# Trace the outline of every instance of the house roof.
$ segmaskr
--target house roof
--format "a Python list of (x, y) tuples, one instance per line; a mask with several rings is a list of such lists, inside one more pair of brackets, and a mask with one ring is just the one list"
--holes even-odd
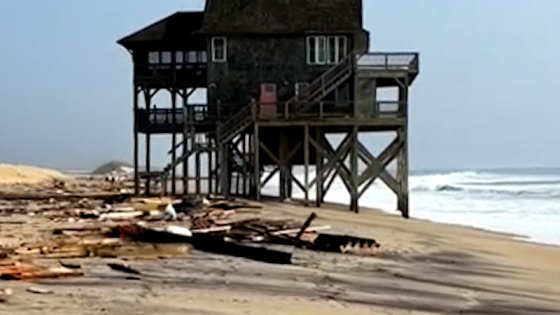
[(200, 32), (208, 34), (272, 34), (277, 33), (292, 34), (330, 32), (362, 32), (362, 0), (207, 0), (205, 18)]
[(204, 12), (177, 12), (126, 37), (117, 42), (127, 48), (129, 48), (135, 45), (153, 41), (164, 42), (177, 42), (185, 39), (185, 37), (200, 29), (202, 25), (204, 17)]

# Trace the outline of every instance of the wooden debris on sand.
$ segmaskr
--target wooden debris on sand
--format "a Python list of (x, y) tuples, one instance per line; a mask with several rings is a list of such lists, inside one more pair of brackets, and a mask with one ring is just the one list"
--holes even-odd
[(42, 279), (62, 278), (69, 277), (81, 276), (84, 274), (79, 271), (73, 270), (63, 267), (54, 267), (48, 268), (29, 263), (24, 263), (17, 262), (13, 263), (0, 266), (0, 279), (5, 280), (19, 280)]
[[(20, 212), (35, 216), (43, 216), (56, 222), (65, 222), (53, 231), (53, 239), (3, 250), (0, 254), (0, 259), (12, 258), (29, 261), (35, 258), (59, 260), (59, 268), (44, 268), (31, 264), (17, 263), (0, 266), (1, 279), (28, 279), (73, 276), (81, 274), (81, 266), (60, 260), (90, 257), (148, 259), (184, 256), (191, 248), (224, 255), (236, 256), (269, 263), (290, 264), (293, 248), (362, 255), (374, 255), (379, 245), (375, 240), (344, 235), (323, 234), (330, 226), (311, 226), (318, 214), (312, 212), (304, 223), (290, 219), (266, 219), (259, 210), (263, 206), (243, 201), (214, 197), (187, 199), (176, 201), (166, 198), (129, 199), (127, 194), (79, 194), (67, 192), (54, 197), (48, 194), (27, 195), (23, 200), (12, 200), (13, 194), (4, 200), (0, 212), (9, 214)], [(108, 265), (114, 269), (134, 274), (133, 270), (123, 265)]]
[(111, 269), (127, 273), (139, 275), (142, 273), (135, 269), (134, 269), (127, 264), (123, 263), (109, 263), (107, 264)]

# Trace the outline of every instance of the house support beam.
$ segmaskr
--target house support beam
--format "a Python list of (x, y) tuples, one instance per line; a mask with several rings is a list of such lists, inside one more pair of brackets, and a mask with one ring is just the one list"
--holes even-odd
[(290, 161), (293, 156), (301, 147), (302, 143), (300, 141), (297, 146), (293, 148), (291, 152), (287, 155), (285, 161), (282, 161), (272, 153), (272, 152), (264, 143), (259, 141), (260, 148), (268, 155), (279, 168), (281, 173), (284, 172), (285, 176), (290, 178), (302, 191), (305, 191), (305, 187), (293, 174), (291, 170), (288, 166)]
[(408, 150), (408, 88), (410, 83), (408, 77), (406, 77), (403, 84), (399, 86), (399, 103), (401, 107), (401, 112), (405, 118), (405, 125), (397, 131), (397, 137), (402, 144), (402, 147), (398, 155), (397, 162), (397, 179), (400, 189), (398, 194), (398, 208), (401, 212), (403, 217), (409, 218), (409, 196), (408, 185), (409, 173)]
[(309, 130), (309, 125), (305, 125), (304, 128), (304, 191), (305, 205), (309, 207), (309, 154), (309, 137), (310, 139)]
[(140, 188), (139, 167), (139, 124), (138, 119), (139, 121), (138, 112), (139, 114), (138, 108), (139, 110), (138, 102), (139, 104), (138, 94), (141, 92), (135, 84), (133, 88), (134, 90), (133, 101), (134, 123), (134, 150), (133, 154), (134, 164), (134, 194), (139, 196), (140, 192)]
[(253, 141), (254, 159), (253, 163), (254, 171), (254, 176), (255, 192), (256, 200), (259, 201), (261, 194), (261, 184), (260, 180), (261, 176), (260, 167), (260, 151), (259, 124), (255, 122), (254, 127)]
[[(316, 152), (316, 170), (315, 174), (316, 188), (316, 207), (320, 207), (324, 199), (324, 194), (323, 189), (324, 185), (323, 180), (323, 167), (324, 157), (320, 154)], [(324, 135), (322, 129), (317, 128), (315, 132), (315, 137), (317, 145), (321, 146)], [(309, 188), (314, 184), (311, 182)], [(311, 142), (311, 138), (306, 139)]]
[[(359, 213), (358, 202), (359, 197), (358, 192), (359, 185), (358, 180), (358, 146), (359, 140), (358, 138), (359, 130), (358, 126), (354, 126), (351, 136), (351, 149), (350, 153), (351, 177), (351, 183), (349, 192), (351, 200), (350, 206), (350, 210)], [(340, 164), (344, 164), (344, 160)]]
[[(149, 130), (146, 134), (146, 159), (145, 163), (146, 173), (149, 174), (151, 170), (151, 136)], [(157, 93), (157, 90), (154, 91), (154, 94), (151, 94), (149, 89), (144, 89), (145, 106), (148, 111), (151, 107), (151, 100), (153, 96)], [(151, 180), (149, 175), (146, 180), (145, 189), (145, 193), (146, 195), (150, 195), (150, 188)], [(165, 185), (165, 183), (161, 184)], [(149, 120), (149, 115), (148, 118)]]
[[(171, 151), (172, 157), (172, 162), (175, 162), (177, 158), (177, 136), (174, 131), (172, 134), (172, 153)], [(173, 196), (176, 195), (176, 168), (178, 167), (173, 167), (171, 171), (171, 193)], [(173, 114), (177, 107), (176, 101), (177, 95), (175, 88), (169, 90), (171, 95), (171, 99)], [(174, 113), (172, 116), (172, 122), (174, 128), (177, 125), (176, 116)], [(165, 180), (161, 185), (166, 185)]]

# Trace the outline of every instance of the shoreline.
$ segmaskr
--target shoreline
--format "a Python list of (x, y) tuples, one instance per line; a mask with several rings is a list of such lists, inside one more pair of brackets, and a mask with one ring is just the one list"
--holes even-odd
[[(460, 228), (464, 228), (472, 230), (495, 235), (504, 236), (516, 241), (537, 245), (556, 248), (560, 249), (560, 244), (541, 242), (533, 240), (531, 236), (513, 233), (505, 231), (501, 231), (489, 228), (480, 227), (471, 225), (451, 222), (439, 221), (434, 219), (419, 217), (415, 217), (413, 212), (409, 220), (413, 220), (427, 222), (435, 224), (439, 224), (452, 226)], [(405, 219), (401, 217), (400, 213), (384, 209), (364, 206), (360, 206), (360, 213), (363, 211), (377, 212), (383, 214), (400, 218)], [(329, 202), (325, 202), (323, 207), (331, 207), (337, 210), (351, 212), (347, 209), (349, 205), (341, 203)], [(296, 202), (301, 203), (301, 206), (305, 207), (302, 203), (303, 199), (294, 198), (293, 201)], [(263, 196), (265, 199), (273, 200), (277, 197), (269, 196)], [(313, 205), (309, 209), (315, 208)]]
[[(80, 278), (36, 281), (32, 285), (54, 291), (49, 295), (38, 295), (25, 292), (32, 283), (20, 282), (0, 282), (1, 289), (10, 287), (15, 293), (10, 303), (0, 304), (0, 313), (21, 314), (35, 314), (30, 309), (40, 308), (45, 313), (76, 314), (76, 308), (83, 314), (131, 314), (146, 315), (162, 311), (167, 314), (193, 313), (226, 315), (265, 314), (308, 314), (318, 311), (322, 314), (363, 314), (404, 315), (413, 310), (425, 315), (448, 314), (504, 314), (515, 315), (560, 313), (560, 268), (556, 265), (560, 258), (560, 249), (516, 240), (506, 234), (421, 219), (405, 219), (378, 209), (364, 208), (358, 215), (349, 211), (347, 205), (330, 203), (321, 208), (305, 207), (298, 203), (263, 200), (259, 215), (270, 220), (289, 218), (303, 223), (313, 211), (319, 216), (312, 225), (333, 227), (328, 233), (345, 234), (374, 239), (382, 245), (375, 254), (368, 257), (294, 249), (291, 265), (280, 265), (258, 262), (234, 256), (225, 256), (194, 250), (180, 258), (127, 259), (127, 263), (144, 275), (133, 281), (122, 274), (108, 269), (107, 264), (116, 258), (83, 258), (71, 260), (83, 267), (84, 276)], [(61, 226), (45, 217), (14, 213), (11, 220), (25, 222), (17, 225), (5, 224), (0, 231), (1, 244), (16, 244), (52, 238), (52, 229)], [(58, 261), (45, 259), (36, 261), (41, 264), (57, 265)], [(73, 303), (63, 303), (70, 298)]]

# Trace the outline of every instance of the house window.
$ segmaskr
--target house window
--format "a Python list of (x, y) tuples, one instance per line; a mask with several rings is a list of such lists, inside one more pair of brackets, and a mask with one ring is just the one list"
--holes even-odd
[(330, 64), (334, 64), (337, 62), (338, 58), (337, 53), (336, 55), (337, 49), (337, 37), (333, 36), (329, 37), (328, 38), (328, 50), (327, 48), (328, 54), (328, 63)]
[(197, 52), (195, 51), (189, 51), (188, 54), (188, 63), (197, 63)]
[(316, 64), (320, 65), (325, 64), (337, 64), (345, 58), (347, 54), (347, 40), (345, 36), (330, 36), (328, 37), (322, 36), (307, 37), (307, 60), (308, 64)]
[(148, 56), (148, 60), (149, 64), (159, 64), (160, 62), (160, 56), (159, 52), (149, 52)]
[(326, 42), (326, 38), (324, 37), (318, 37), (317, 40), (317, 45), (318, 43), (317, 50), (317, 63), (320, 64), (325, 64), (327, 60), (326, 58), (327, 56)]
[(325, 36), (314, 36), (312, 37), (308, 37), (307, 44), (307, 56), (308, 64), (327, 64), (327, 41)]
[(317, 46), (317, 42), (316, 37), (308, 37), (307, 42), (307, 60), (308, 64), (315, 64), (317, 59), (316, 52), (317, 52), (316, 48)]
[(175, 56), (175, 63), (179, 65), (183, 63), (184, 61), (184, 53), (181, 51), (176, 51)]
[(166, 51), (161, 53), (161, 63), (164, 64), (171, 64), (172, 62), (172, 53), (168, 51)]
[(225, 37), (216, 37), (212, 38), (212, 61), (215, 62), (226, 62), (227, 58), (227, 41)]
[(207, 52), (205, 51), (201, 51), (200, 54), (200, 62), (205, 63), (207, 63)]
[(337, 52), (336, 50), (337, 58), (337, 63), (343, 60), (347, 55), (347, 40), (346, 36), (338, 36), (336, 37), (337, 45)]

